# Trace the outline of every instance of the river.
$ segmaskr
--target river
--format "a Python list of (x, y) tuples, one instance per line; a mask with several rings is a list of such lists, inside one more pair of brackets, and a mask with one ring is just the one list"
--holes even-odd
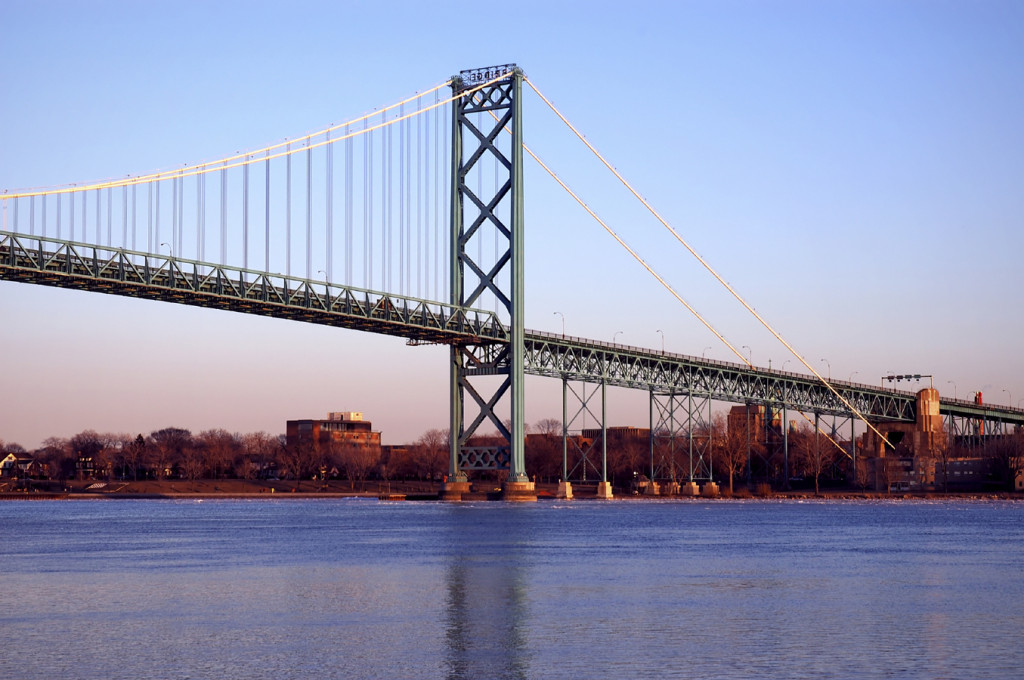
[(0, 502), (0, 645), (0, 678), (159, 679), (348, 678), (1019, 678), (1024, 667), (1024, 503), (1008, 501), (581, 501), (522, 504), (263, 499), (259, 500), (123, 500)]

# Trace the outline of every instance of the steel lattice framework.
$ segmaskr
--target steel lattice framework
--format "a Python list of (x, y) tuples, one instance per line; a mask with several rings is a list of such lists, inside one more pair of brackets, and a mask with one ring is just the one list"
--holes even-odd
[[(453, 94), (466, 93), (453, 106), (451, 232), (451, 303), (458, 307), (474, 305), (486, 294), (492, 296), (509, 321), (507, 342), (499, 346), (482, 344), (453, 346), (451, 350), (451, 445), (449, 473), (454, 481), (466, 481), (465, 470), (509, 470), (509, 482), (528, 482), (525, 470), (523, 279), (523, 200), (521, 98), (522, 73), (514, 64), (490, 68), (465, 71), (452, 79)], [(493, 261), (486, 263), (472, 254), (471, 241), (482, 239), (486, 230), (500, 246)], [(494, 161), (497, 177), (492, 192), (484, 188), (482, 181), (474, 191), (468, 180), (469, 175), (480, 176), (484, 157)], [(502, 443), (495, 445), (475, 444), (471, 441), (485, 422), (496, 428)], [(476, 416), (467, 423), (465, 411), (467, 393), (478, 411)], [(497, 413), (499, 402), (508, 397), (509, 404), (507, 420)], [(505, 376), (495, 388), (480, 376)], [(470, 89), (482, 82), (484, 87)]]
[[(792, 410), (825, 415), (848, 416), (851, 412), (825, 385), (811, 376), (749, 367), (741, 364), (711, 360), (534, 331), (528, 331), (525, 338), (526, 370), (527, 374), (591, 382), (603, 382), (612, 386), (647, 390), (660, 395), (698, 395), (717, 401), (786, 406)], [(831, 385), (866, 417), (874, 421), (914, 422), (916, 418), (916, 394), (834, 380)], [(943, 415), (1003, 424), (1024, 425), (1024, 410), (1009, 408), (976, 405), (961, 401), (944, 401), (939, 409)]]
[(302, 321), (404, 337), (416, 341), (457, 345), (490, 341), (508, 342), (508, 331), (494, 313), (391, 294), (179, 258), (0, 231), (0, 279), (164, 301)]

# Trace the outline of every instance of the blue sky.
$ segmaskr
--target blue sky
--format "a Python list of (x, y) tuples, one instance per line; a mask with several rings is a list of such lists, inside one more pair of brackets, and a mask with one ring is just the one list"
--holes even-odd
[[(876, 384), (884, 372), (931, 373), (943, 394), (983, 391), (988, 401), (1016, 404), (1024, 398), (1019, 255), (1024, 237), (1024, 6), (1011, 2), (524, 2), (507, 11), (478, 3), (363, 3), (21, 2), (5, 2), (0, 58), (5, 76), (0, 121), (0, 187), (11, 189), (134, 174), (222, 156), (309, 132), (429, 88), (462, 69), (515, 61), (678, 230), (817, 367), (837, 377)], [(46, 436), (68, 436), (86, 428), (143, 433), (166, 426), (280, 432), (288, 418), (315, 417), (332, 410), (362, 410), (390, 444), (413, 440), (426, 428), (447, 426), (447, 357), (443, 348), (407, 348), (402, 341), (296, 323), (5, 282), (0, 284), (0, 348), (6, 358), (0, 402), (0, 439), (34, 447)], [(537, 170), (527, 165), (527, 328), (561, 332), (561, 311), (570, 334), (659, 348), (663, 331), (667, 350), (730, 360), (726, 350)], [(525, 139), (735, 344), (749, 346), (754, 363), (793, 370), (797, 365), (605, 174), (534, 95), (524, 98)], [(557, 416), (561, 410), (558, 384), (533, 378), (527, 384), (528, 421)], [(647, 424), (644, 396), (611, 391), (609, 424)]]

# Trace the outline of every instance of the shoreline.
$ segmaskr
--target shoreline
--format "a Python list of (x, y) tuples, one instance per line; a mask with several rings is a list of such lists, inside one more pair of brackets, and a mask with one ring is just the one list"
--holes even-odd
[[(293, 480), (173, 480), (115, 481), (78, 480), (62, 482), (33, 481), (28, 491), (11, 489), (11, 484), (0, 484), (0, 502), (6, 500), (191, 499), (229, 499), (248, 500), (373, 498), (381, 500), (437, 501), (442, 486), (440, 482), (409, 481), (366, 481), (330, 480), (326, 483), (305, 481), (297, 485)], [(904, 500), (909, 501), (960, 500), (966, 501), (1024, 500), (1024, 494), (1010, 492), (981, 490), (942, 492), (936, 491), (907, 491), (891, 492), (833, 488), (822, 489), (818, 495), (811, 488), (756, 494), (743, 486), (731, 494), (725, 489), (715, 497), (671, 495), (634, 495), (629, 489), (615, 488), (614, 500), (649, 501), (698, 501), (719, 500), (828, 501)], [(494, 481), (477, 481), (472, 493), (463, 496), (466, 501), (494, 500), (500, 490)], [(573, 483), (574, 500), (596, 500), (597, 485), (593, 483)], [(557, 500), (558, 483), (536, 482), (537, 500)]]
[[(244, 484), (221, 488), (225, 484), (200, 483), (193, 485), (161, 483), (147, 483), (144, 489), (127, 488), (123, 485), (112, 485), (112, 489), (100, 488), (88, 489), (79, 483), (60, 490), (0, 491), (0, 501), (33, 501), (56, 500), (86, 501), (93, 500), (313, 500), (375, 499), (382, 501), (430, 502), (439, 500), (440, 485), (428, 490), (421, 484), (414, 489), (395, 488), (402, 486), (381, 484), (385, 488), (295, 490), (281, 486), (244, 488)], [(991, 502), (996, 501), (1024, 502), (1024, 496), (1008, 492), (903, 492), (895, 493), (841, 490), (829, 490), (818, 493), (803, 491), (782, 491), (764, 495), (745, 493), (720, 495), (715, 497), (617, 494), (610, 500), (640, 502), (705, 502), (714, 501), (833, 502), (896, 501), (906, 502), (937, 501)], [(564, 500), (556, 497), (557, 485), (537, 484), (538, 501)], [(463, 497), (463, 501), (494, 501), (495, 493), (484, 490), (479, 490)], [(575, 493), (572, 500), (586, 502), (602, 500), (582, 489)], [(152, 488), (156, 486), (192, 488)]]

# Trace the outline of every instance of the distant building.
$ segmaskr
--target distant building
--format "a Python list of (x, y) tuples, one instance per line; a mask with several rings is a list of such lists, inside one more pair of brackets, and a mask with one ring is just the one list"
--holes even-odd
[(373, 449), (379, 452), (381, 447), (381, 433), (373, 431), (371, 422), (363, 419), (363, 412), (330, 412), (327, 419), (288, 420), (286, 424), (286, 444), (291, 445), (305, 443), (350, 445), (361, 448)]

